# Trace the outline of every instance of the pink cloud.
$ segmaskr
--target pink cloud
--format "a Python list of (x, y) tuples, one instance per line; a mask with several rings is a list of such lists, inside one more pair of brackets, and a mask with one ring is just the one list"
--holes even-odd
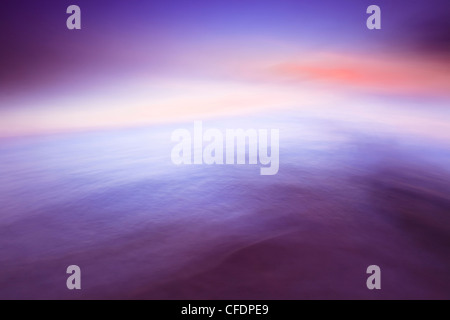
[(355, 89), (362, 89), (366, 91), (397, 94), (450, 96), (450, 79), (448, 66), (436, 61), (432, 62), (399, 57), (381, 56), (383, 57), (333, 54), (327, 54), (312, 58), (297, 59), (279, 62), (270, 67), (267, 76), (278, 81), (295, 82), (312, 81), (325, 83)]

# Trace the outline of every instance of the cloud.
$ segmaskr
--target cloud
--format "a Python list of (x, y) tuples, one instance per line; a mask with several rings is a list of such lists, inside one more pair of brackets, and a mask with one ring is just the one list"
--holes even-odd
[(291, 82), (320, 82), (353, 89), (362, 89), (369, 92), (380, 93), (420, 95), (434, 95), (448, 97), (450, 90), (450, 80), (448, 74), (448, 67), (444, 66), (437, 62), (422, 61), (414, 58), (391, 55), (361, 55), (337, 53), (318, 54), (313, 57), (304, 57), (290, 61), (279, 61), (271, 67), (268, 75), (276, 80)]

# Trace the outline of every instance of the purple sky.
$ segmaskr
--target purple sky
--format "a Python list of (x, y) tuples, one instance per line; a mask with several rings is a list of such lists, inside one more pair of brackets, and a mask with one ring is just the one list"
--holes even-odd
[[(416, 92), (434, 95), (447, 92), (449, 80), (446, 76), (450, 54), (449, 39), (450, 3), (444, 0), (399, 2), (385, 1), (255, 1), (141, 1), (127, 2), (101, 1), (49, 1), (45, 2), (5, 0), (2, 5), (0, 24), (2, 48), (0, 55), (2, 66), (0, 77), (0, 102), (3, 118), (13, 117), (20, 120), (21, 114), (46, 106), (63, 111), (79, 99), (79, 110), (92, 108), (93, 104), (101, 106), (111, 102), (92, 98), (93, 94), (114, 100), (118, 87), (122, 91), (119, 100), (132, 100), (146, 89), (136, 92), (135, 88), (151, 80), (153, 91), (158, 91), (153, 84), (170, 80), (166, 87), (167, 95), (171, 94), (172, 81), (182, 78), (187, 86), (198, 80), (209, 83), (219, 80), (255, 81), (266, 80), (286, 81), (286, 73), (289, 79), (324, 79), (340, 84), (362, 84), (376, 93), (394, 93), (410, 95)], [(66, 8), (72, 4), (80, 5), (82, 13), (82, 30), (72, 31), (66, 28)], [(382, 29), (374, 31), (366, 28), (366, 8), (372, 4), (380, 5), (382, 12)], [(400, 63), (394, 75), (375, 72), (377, 68), (388, 70)], [(153, 100), (147, 96), (138, 102), (152, 106)], [(389, 77), (392, 81), (381, 88), (380, 84)], [(265, 72), (275, 66), (275, 72)], [(241, 92), (249, 90), (243, 85)], [(367, 68), (373, 68), (363, 75)], [(310, 60), (317, 56), (316, 62)], [(29, 126), (25, 120), (23, 126)]]

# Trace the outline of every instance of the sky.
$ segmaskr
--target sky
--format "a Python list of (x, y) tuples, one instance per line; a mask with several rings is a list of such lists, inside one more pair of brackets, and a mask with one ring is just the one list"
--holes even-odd
[[(118, 0), (2, 0), (0, 8), (0, 275), (0, 298), (168, 298), (299, 298), (447, 298), (450, 294), (448, 279), (449, 208), (450, 98), (450, 0)], [(204, 129), (280, 129), (280, 171), (274, 176), (260, 175), (260, 166), (176, 166), (171, 159), (173, 129), (193, 129), (193, 121), (202, 121)], [(83, 270), (83, 290), (76, 296), (64, 287), (66, 265), (78, 264)], [(380, 296), (366, 288), (366, 267), (373, 264), (383, 267), (383, 289)], [(68, 30), (66, 8), (72, 4), (81, 7), (81, 30)], [(366, 8), (374, 4), (381, 8), (381, 30), (368, 30)]]
[[(15, 1), (5, 0), (0, 15), (1, 62), (0, 79), (0, 137), (108, 127), (141, 125), (283, 109), (287, 107), (341, 110), (351, 102), (371, 105), (368, 98), (392, 102), (397, 100), (421, 102), (419, 108), (434, 108), (433, 115), (446, 111), (450, 95), (450, 3), (446, 1), (349, 1), (253, 1), (82, 1)], [(73, 3), (81, 8), (82, 30), (67, 30), (66, 25), (66, 8)], [(382, 30), (366, 29), (367, 7), (372, 4), (381, 6)]]

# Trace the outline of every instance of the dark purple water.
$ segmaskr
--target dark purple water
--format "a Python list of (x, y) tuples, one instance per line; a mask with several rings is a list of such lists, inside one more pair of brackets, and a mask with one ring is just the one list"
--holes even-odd
[[(5, 140), (0, 145), (0, 299), (144, 298), (155, 299), (337, 299), (358, 298), (371, 299), (450, 298), (450, 195), (449, 148), (423, 140), (348, 128), (337, 123), (310, 120), (302, 122), (292, 118), (289, 122), (277, 122), (280, 129), (280, 170), (276, 176), (259, 176), (259, 166), (216, 165), (174, 166), (170, 159), (170, 134), (174, 127), (160, 127)], [(75, 264), (81, 267), (83, 290), (69, 291), (66, 287), (66, 267)], [(381, 290), (368, 290), (366, 268), (373, 263), (381, 268)]]

